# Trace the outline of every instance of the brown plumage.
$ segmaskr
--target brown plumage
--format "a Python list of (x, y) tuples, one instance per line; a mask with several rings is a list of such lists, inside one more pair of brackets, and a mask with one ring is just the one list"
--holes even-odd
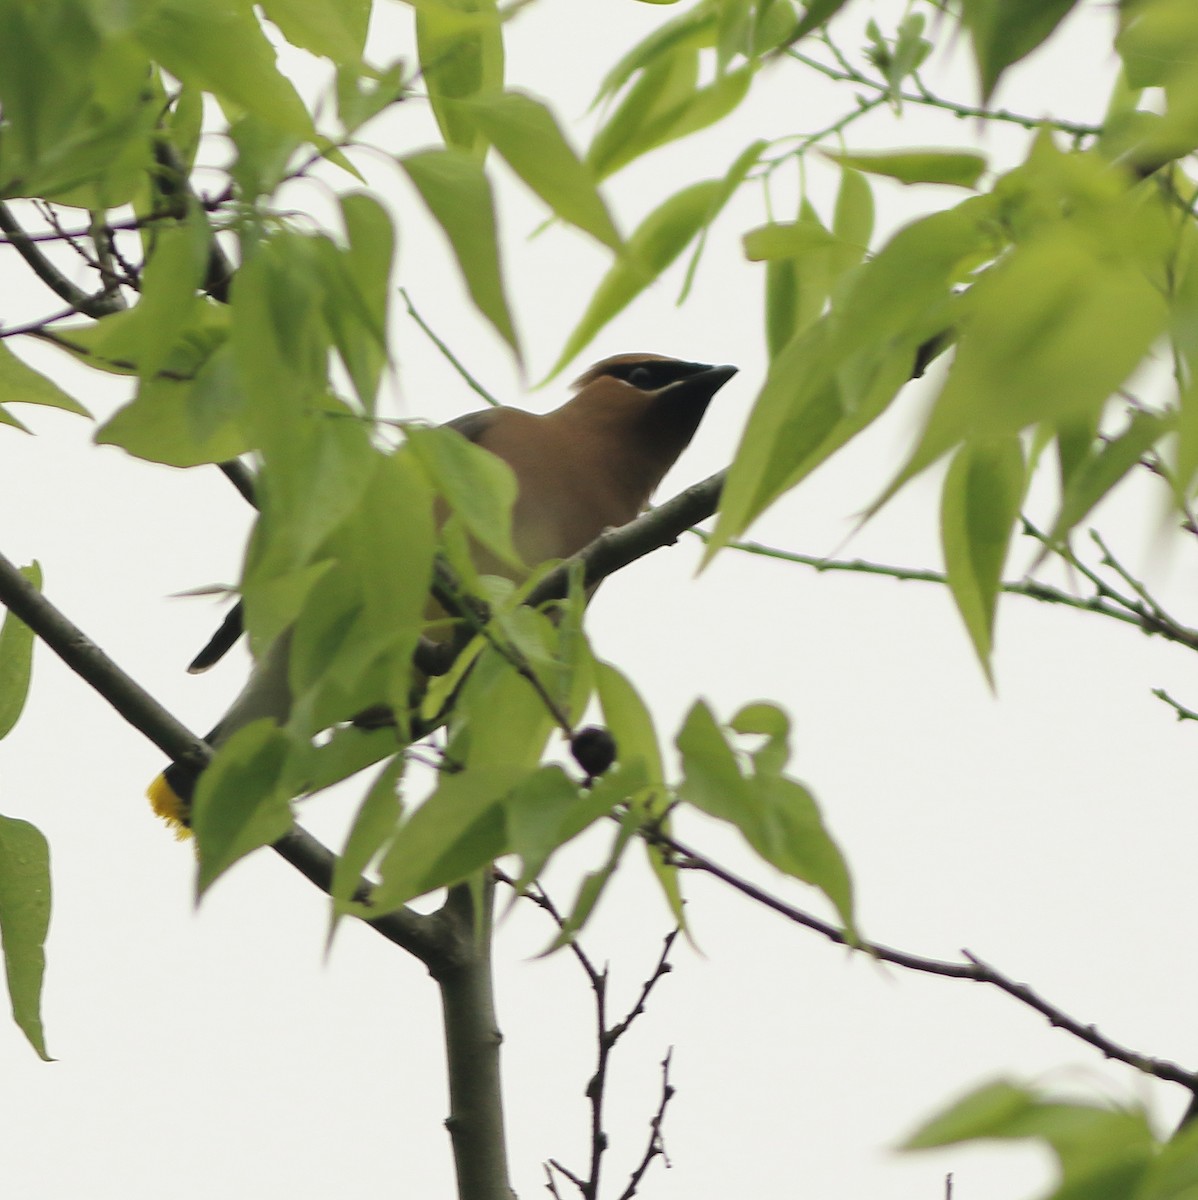
[(520, 554), (529, 565), (575, 554), (607, 528), (620, 526), (634, 519), (692, 437), (714, 393), (736, 372), (734, 367), (691, 363), (649, 354), (625, 354), (602, 360), (575, 381), (576, 394), (559, 408), (543, 416), (508, 407), (496, 407), (456, 419), (448, 424), (507, 462), (517, 477), (519, 492), (513, 519), (513, 536)]
[[(575, 394), (559, 408), (542, 416), (511, 407), (495, 407), (460, 417), (447, 424), (508, 463), (517, 478), (518, 492), (513, 518), (513, 541), (528, 566), (577, 553), (607, 529), (629, 523), (645, 508), (654, 490), (692, 438), (712, 397), (736, 372), (736, 368), (688, 362), (651, 354), (622, 354), (599, 361), (574, 382)], [(266, 714), (285, 721), (291, 702), (286, 690), (286, 656), (288, 636), (284, 635), (256, 670), (238, 699), (206, 740), (215, 745), (252, 719)], [(195, 779), (185, 780), (179, 763), (174, 765), (150, 787), (156, 811), (177, 813), (184, 807), (176, 797), (190, 794)], [(201, 671), (219, 659), (241, 631), (239, 621), (229, 618), (190, 668)]]

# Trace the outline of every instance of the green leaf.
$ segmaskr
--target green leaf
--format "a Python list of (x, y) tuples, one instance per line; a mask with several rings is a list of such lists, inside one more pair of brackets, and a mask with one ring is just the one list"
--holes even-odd
[(329, 334), (324, 317), (324, 299), (316, 239), (287, 230), (258, 245), (254, 253), (238, 268), (231, 291), (231, 340), (241, 386), (247, 398), (246, 423), (255, 445), (266, 451), (284, 448), (299, 426), (298, 420), (327, 389)]
[(609, 789), (582, 790), (558, 765), (542, 767), (509, 793), (503, 804), (508, 850), (521, 858), (521, 871), (516, 890), (523, 889), (539, 876), (555, 851), (612, 810), (613, 804)]
[(695, 93), (697, 87), (699, 54), (693, 39), (685, 38), (659, 48), (620, 102), (596, 133), (584, 158), (597, 180), (601, 180), (651, 146), (655, 130), (668, 126), (674, 115)]
[(941, 512), (941, 538), (948, 583), (989, 684), (994, 685), (991, 663), (994, 623), (1003, 567), (1026, 487), (1026, 471), (1021, 441), (1016, 437), (992, 441), (970, 441), (961, 447), (949, 468), (943, 488)]
[(198, 859), (197, 895), (202, 896), (217, 878), (242, 857), (283, 837), (291, 828), (291, 784), (297, 792), (303, 784), (294, 779), (294, 769), (289, 762), (294, 748), (290, 737), (270, 720), (262, 719), (238, 729), (220, 748), (200, 777), (193, 802), (192, 827), (196, 839)]
[(640, 769), (649, 787), (660, 788), (664, 783), (664, 772), (658, 739), (649, 709), (628, 678), (613, 665), (597, 659), (595, 665), (596, 688), (606, 726), (616, 742), (617, 760), (622, 766)]
[(89, 417), (91, 413), (43, 374), (28, 365), (11, 350), (7, 342), (0, 342), (0, 404), (21, 403), (45, 405)]
[(387, 337), (391, 276), (395, 245), (393, 224), (385, 208), (373, 197), (358, 194), (341, 197), (342, 217), (350, 243), (347, 250), (331, 259), (325, 302), (325, 317), (335, 345), (352, 382), (358, 399), (367, 413), (373, 413), (379, 379), (388, 354)]
[(964, 438), (1002, 438), (1041, 421), (1055, 423), (1096, 412), (1132, 372), (1164, 327), (1166, 312), (1158, 292), (1136, 263), (1103, 254), (1079, 231), (1059, 227), (1022, 245), (980, 279), (967, 294), (965, 322), (953, 367), (926, 423), (918, 446), (878, 503)]
[(924, 1124), (902, 1144), (902, 1149), (911, 1150), (932, 1148), (990, 1136), (1002, 1136), (1008, 1131), (1017, 1127), (1035, 1110), (1036, 1100), (1034, 1093), (1006, 1082), (998, 1082), (979, 1087)]
[(839, 244), (839, 240), (821, 224), (815, 221), (798, 221), (794, 222), (777, 222), (758, 227), (745, 233), (742, 238), (745, 257), (751, 261), (758, 261), (796, 257), (814, 249), (824, 249)]
[(747, 425), (722, 494), (720, 516), (704, 557), (705, 563), (728, 541), (740, 536), (770, 503), (806, 476), (883, 412), (911, 374), (919, 345), (952, 324), (953, 286), (964, 265), (991, 245), (991, 199), (980, 197), (915, 223), (898, 232), (878, 254), (849, 277), (832, 311), (797, 333), (775, 357)]
[(516, 477), (505, 462), (448, 427), (421, 427), (412, 425), (407, 428), (408, 445), (438, 492), (462, 521), (472, 536), (503, 563), (523, 574), (526, 569), (512, 541), (512, 515), (517, 493)]
[[(308, 757), (304, 785), (304, 794), (313, 794), (333, 786), (393, 755), (395, 751), (397, 736), (395, 727), (364, 728), (349, 724), (331, 730), (330, 736), (312, 749)], [(290, 727), (313, 727), (300, 720), (289, 720)], [(348, 708), (342, 704), (338, 709), (337, 720), (342, 720)], [(360, 704), (352, 716), (359, 716), (366, 708)], [(293, 637), (293, 645), (299, 639)]]
[(44, 942), (48, 931), (51, 905), (51, 886), (48, 844), (39, 829), (22, 820), (0, 815), (0, 935), (13, 1018), (41, 1059), (51, 1061), (45, 1045), (40, 1006), (45, 961)]
[(1078, 0), (961, 0), (961, 21), (970, 33), (980, 77), (983, 103), (988, 103), (1001, 76), (1009, 66), (1023, 58), (1045, 41), (1075, 6)]
[(722, 201), (724, 189), (723, 180), (709, 180), (691, 185), (667, 199), (645, 218), (628, 240), (624, 254), (614, 263), (598, 286), (584, 314), (569, 336), (563, 349), (547, 378), (555, 376), (585, 347), (606, 324), (659, 276), (681, 253), (687, 244), (711, 217)]
[[(392, 455), (381, 455), (354, 507), (318, 550), (321, 556), (328, 556), (333, 565), (310, 589), (296, 623), (289, 678), (295, 698), (294, 719), (299, 729), (313, 732), (350, 719), (366, 708), (384, 704), (401, 720), (408, 707), (412, 675), (411, 657), (423, 628), (435, 546), (432, 492), (415, 457), (405, 448)], [(380, 519), (380, 514), (403, 514), (403, 520)]]
[(832, 903), (848, 930), (854, 930), (852, 884), (843, 855), (823, 824), (817, 804), (807, 789), (781, 772), (787, 757), (788, 721), (774, 706), (756, 705), (742, 711), (738, 718), (744, 730), (767, 733), (766, 745), (751, 759), (752, 769), (746, 773), (728, 739), (703, 701), (696, 701), (675, 741), (683, 759), (684, 778), (678, 790), (680, 797), (711, 816), (733, 825), (764, 860), (791, 876), (818, 888)]
[(1055, 542), (1064, 540), (1070, 532), (1112, 488), (1137, 466), (1145, 453), (1174, 429), (1174, 416), (1145, 412), (1132, 413), (1127, 426), (1120, 434), (1103, 442), (1096, 452), (1087, 456), (1069, 475), (1058, 513), (1048, 539)]
[(526, 767), (518, 765), (471, 768), (456, 774), (442, 774), (435, 792), (400, 826), (379, 867), (380, 881), (371, 899), (378, 911), (388, 911), (434, 889), (460, 883), (507, 851), (503, 804), (507, 795), (530, 775)]
[(874, 227), (875, 212), (872, 191), (868, 179), (858, 170), (845, 166), (842, 170), (841, 182), (837, 195), (832, 225), (832, 231), (840, 242), (859, 250), (856, 261), (860, 261), (869, 247)]
[(161, 0), (142, 7), (135, 34), (145, 50), (181, 82), (211, 92), (224, 104), (253, 114), (280, 130), (308, 140), (316, 135), (311, 120), (292, 83), (278, 71), (274, 52), (250, 6), (238, 4), (198, 4), (193, 0)]
[(639, 71), (645, 71), (659, 61), (666, 61), (685, 51), (692, 51), (716, 45), (717, 16), (712, 7), (707, 5), (696, 5), (661, 25), (630, 49), (607, 73), (601, 83), (594, 102), (596, 104), (616, 94)]
[(141, 299), (134, 309), (135, 319), (125, 329), (125, 335), (131, 339), (131, 355), (143, 379), (152, 378), (165, 364), (176, 344), (192, 322), (195, 314), (194, 297), (207, 272), (212, 236), (202, 214), (193, 214), (191, 220), (171, 224), (156, 232), (150, 257), (142, 279)]
[(788, 39), (788, 44), (792, 45), (816, 29), (826, 24), (845, 4), (847, 0), (809, 0), (805, 7), (804, 13), (798, 24)]
[(80, 0), (47, 0), (36, 5), (5, 3), (3, 15), (6, 35), (0, 41), (0, 100), (5, 114), (5, 140), (12, 139), (21, 156), (34, 163), (73, 131), (80, 113), (88, 104), (101, 40), (89, 6)]
[(605, 125), (598, 131), (587, 154), (587, 161), (598, 179), (604, 179), (650, 150), (714, 124), (738, 106), (747, 92), (756, 69), (752, 64), (717, 76), (709, 85), (697, 86), (697, 54), (679, 55), (647, 70)]
[(1060, 1182), (1049, 1200), (1126, 1200), (1131, 1196), (1141, 1197), (1140, 1184), (1149, 1174), (1158, 1148), (1145, 1114), (1139, 1110), (1115, 1110), (1094, 1105), (1048, 1101), (1030, 1091), (1002, 1082), (977, 1089), (921, 1128), (907, 1142), (903, 1149), (919, 1149), (993, 1138), (1043, 1141), (1058, 1161)]
[(463, 151), (452, 149), (439, 150), (433, 149), (407, 155), (399, 161), (432, 214), (448, 237), (474, 303), (518, 356), (519, 349), (503, 287), (493, 201), (490, 184), (479, 162)]
[(355, 894), (363, 874), (377, 855), (387, 847), (404, 811), (399, 789), (406, 765), (405, 754), (399, 753), (389, 759), (375, 778), (353, 820), (341, 853), (334, 864), (330, 893), (332, 908), (326, 946), (330, 947), (341, 916), (351, 913), (361, 914), (366, 908), (355, 901)]
[[(5, 738), (15, 725), (25, 704), (30, 683), (34, 637), (32, 630), (6, 608), (0, 630), (0, 739)], [(41, 589), (42, 579), (40, 565), (36, 563), (20, 568), (20, 573), (34, 588)]]
[(640, 822), (630, 810), (622, 819), (605, 862), (600, 868), (585, 875), (581, 883), (570, 911), (564, 920), (561, 929), (545, 952), (549, 953), (570, 943), (591, 917), (607, 885), (613, 877), (623, 857), (624, 852), (636, 833)]
[[(591, 797), (597, 802), (604, 802), (611, 808), (620, 803), (628, 804), (631, 815), (651, 822), (664, 832), (669, 832), (668, 807), (671, 797), (665, 783), (660, 747), (652, 716), (646, 704), (628, 678), (610, 663), (595, 660), (596, 690), (606, 727), (616, 743), (617, 765), (593, 786)], [(650, 866), (671, 912), (680, 928), (686, 925), (678, 868), (669, 861), (658, 846), (647, 840), (644, 844)]]
[(1163, 87), (1166, 105), (1164, 113), (1126, 112), (1112, 123), (1105, 140), (1109, 148), (1144, 173), (1152, 172), (1170, 160), (1192, 153), (1198, 142), (1198, 14), (1188, 0), (1143, 0), (1135, 4), (1122, 4), (1119, 10), (1119, 31), (1114, 43), (1123, 61), (1128, 83), (1134, 88)]
[(97, 444), (117, 445), (136, 457), (180, 467), (227, 461), (249, 451), (253, 444), (241, 425), (245, 401), (231, 345), (225, 343), (212, 353), (193, 380), (159, 377), (142, 383), (134, 400), (117, 411), (95, 434)]
[(472, 120), (455, 107), (454, 102), (471, 98), (482, 92), (502, 92), (504, 75), (504, 48), (497, 0), (441, 0), (437, 4), (417, 3), (417, 41), (422, 77), (427, 87), (431, 106), (447, 146), (481, 157), (485, 147)]
[(766, 259), (766, 340), (771, 364), (789, 342), (820, 316), (828, 299), (836, 267), (833, 261), (849, 263), (859, 256), (851, 243), (841, 242), (824, 226), (811, 204), (805, 198), (800, 205), (799, 221), (793, 225), (805, 227), (802, 233), (785, 223), (759, 248), (763, 250), (789, 242), (792, 252), (784, 257)]
[(770, 145), (765, 139), (758, 139), (745, 148), (737, 157), (722, 179), (720, 191), (711, 204), (706, 218), (701, 225), (677, 304), (683, 304), (690, 293), (712, 224), (728, 201), (745, 180), (751, 170), (759, 161)]
[(859, 152), (855, 153), (824, 151), (825, 156), (843, 166), (871, 174), (887, 176), (905, 184), (943, 184), (973, 189), (988, 166), (985, 157), (976, 153), (935, 150), (912, 150), (893, 152)]
[(1151, 1162), (1135, 1196), (1135, 1200), (1192, 1200), (1198, 1192), (1198, 1126), (1191, 1122), (1181, 1126), (1161, 1148), (1158, 1156)]
[(517, 175), (563, 220), (586, 232), (613, 249), (620, 249), (621, 238), (596, 187), (595, 176), (566, 140), (552, 112), (541, 102), (523, 93), (510, 91), (472, 101), (465, 105), (471, 117)]
[(353, 61), (360, 58), (364, 47), (371, 8), (370, 0), (338, 0), (334, 5), (322, 0), (264, 0), (262, 7), (268, 18), (277, 25), (285, 37), (294, 45), (337, 62)]

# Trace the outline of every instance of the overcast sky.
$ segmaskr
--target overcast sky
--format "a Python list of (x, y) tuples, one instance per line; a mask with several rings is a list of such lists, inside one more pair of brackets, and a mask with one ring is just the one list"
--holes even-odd
[[(996, 697), (988, 689), (946, 594), (928, 585), (828, 574), (728, 552), (697, 579), (698, 543), (688, 537), (604, 583), (587, 621), (596, 650), (628, 672), (649, 699), (666, 745), (697, 695), (726, 718), (748, 699), (775, 699), (795, 720), (795, 772), (813, 788), (854, 869), (864, 934), (914, 952), (950, 958), (965, 946), (1078, 1017), (1143, 1052), (1198, 1065), (1189, 938), (1193, 905), (1192, 727), (1177, 724), (1151, 687), (1198, 704), (1193, 668), (1181, 651), (1100, 618), (1007, 599), (999, 617)], [(39, 651), (28, 712), (0, 752), (1, 810), (34, 821), (51, 839), (55, 894), (44, 1007), (52, 1064), (40, 1064), (14, 1028), (0, 1036), (1, 1189), (9, 1196), (197, 1200), (213, 1196), (452, 1195), (437, 993), (420, 966), (367, 929), (346, 926), (325, 963), (325, 900), (270, 851), (241, 863), (194, 909), (192, 853), (154, 821), (141, 797), (161, 755), (47, 653)], [(837, 948), (700, 878), (687, 893), (695, 945), (676, 945), (673, 970), (616, 1058), (611, 1093), (609, 1187), (639, 1158), (658, 1099), (660, 1060), (671, 1045), (676, 1089), (665, 1128), (671, 1170), (655, 1165), (641, 1192), (654, 1198), (939, 1197), (951, 1170), (957, 1200), (1019, 1200), (1044, 1190), (1045, 1159), (1021, 1146), (896, 1157), (889, 1148), (954, 1096), (998, 1075), (1150, 1106), (1164, 1130), (1185, 1106), (1180, 1089), (1145, 1083), (991, 989), (885, 969)], [(176, 472), (90, 445), (91, 427), (74, 416), (25, 412), (37, 438), (0, 428), (0, 551), (15, 561), (41, 560), (48, 597), (195, 731), (206, 730), (241, 684), (243, 657), (195, 679), (183, 671), (220, 616), (212, 601), (169, 597), (202, 584), (235, 581), (251, 513), (215, 468)], [(535, 958), (552, 933), (542, 914), (519, 906), (498, 933), (499, 994), (514, 1182), (524, 1198), (541, 1193), (546, 1158), (581, 1166), (588, 1143), (584, 1088), (594, 1061), (591, 996), (569, 955)], [(747, 190), (720, 221), (686, 307), (676, 308), (678, 269), (605, 330), (576, 366), (619, 351), (645, 350), (741, 366), (659, 494), (664, 497), (726, 465), (764, 372), (760, 269), (740, 261), (737, 232), (763, 220), (758, 196)], [(509, 26), (509, 82), (549, 96), (585, 141), (586, 108), (605, 65), (670, 11), (620, 0), (539, 0)], [(761, 79), (737, 120), (623, 171), (609, 191), (625, 231), (669, 191), (723, 171), (752, 138), (816, 130), (852, 101), (783, 66)], [(565, 229), (527, 240), (541, 214), (508, 179), (501, 196), (508, 276), (533, 380), (547, 370), (605, 266), (604, 253)], [(364, 160), (371, 181), (401, 212), (399, 277), (426, 318), (496, 394), (542, 411), (565, 398), (560, 382), (530, 396), (499, 342), (471, 312), (446, 251), (399, 174)], [(754, 538), (808, 553), (836, 552), (908, 441), (921, 403), (917, 385), (894, 413), (759, 522)], [(998, 102), (1038, 114), (1100, 119), (1115, 64), (1100, 57), (1112, 12), (1096, 3), (1001, 89)], [(640, 866), (624, 871), (584, 939), (593, 958), (612, 962), (614, 1009), (633, 1000), (671, 922)], [(1160, 532), (1157, 486), (1148, 478), (1122, 488), (1096, 518), (1110, 544), (1186, 615), (1195, 582), (1192, 547)], [(400, 371), (393, 411), (441, 422), (478, 404), (397, 303), (392, 332)], [(935, 473), (910, 487), (844, 548), (853, 557), (938, 567)], [(1020, 160), (1031, 135), (908, 111), (902, 124), (879, 112), (848, 134), (851, 149), (932, 143), (982, 148), (1000, 167)], [(733, 837), (684, 815), (682, 836), (789, 899), (822, 913), (817, 897), (754, 863)], [(880, 232), (962, 197), (959, 191), (877, 184)], [(0, 320), (24, 320), (57, 305), (9, 259)], [(121, 401), (120, 384), (68, 372), (56, 356), (29, 350), (103, 416)], [(545, 884), (563, 904), (604, 847), (592, 839), (561, 857)], [(381, 141), (406, 150), (430, 139), (428, 115), (416, 101), (400, 106)], [(963, 47), (928, 76), (955, 99), (975, 100)], [(345, 824), (345, 801), (305, 805), (304, 823), (335, 842)], [(810, 194), (826, 214), (836, 175), (811, 165)], [(328, 213), (320, 188), (305, 187), (287, 201)], [(870, 10), (891, 26), (903, 5), (879, 2)], [(401, 23), (379, 39), (409, 46)], [(1017, 545), (1016, 572), (1034, 555)]]

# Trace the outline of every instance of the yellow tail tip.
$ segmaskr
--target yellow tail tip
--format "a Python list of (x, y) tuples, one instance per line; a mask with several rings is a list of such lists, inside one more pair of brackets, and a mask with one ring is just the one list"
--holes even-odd
[(164, 774), (160, 774), (149, 786), (146, 793), (154, 813), (165, 822), (179, 841), (193, 836), (185, 821), (185, 804), (171, 787)]

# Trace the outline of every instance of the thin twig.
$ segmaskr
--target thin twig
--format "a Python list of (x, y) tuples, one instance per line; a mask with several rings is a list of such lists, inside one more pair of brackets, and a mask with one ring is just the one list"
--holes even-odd
[[(1198, 649), (1198, 631), (1190, 629), (1157, 611), (1151, 612), (1103, 584), (1103, 595), (1079, 597), (1039, 581), (1028, 579), (1001, 583), (1000, 590), (1004, 593), (1098, 614), (1136, 627), (1146, 633), (1160, 636), (1192, 649)], [(881, 576), (904, 582), (923, 582), (947, 586), (947, 577), (943, 572), (860, 560), (833, 559), (791, 551), (751, 541), (733, 541), (726, 548), (749, 554), (810, 567), (818, 572), (845, 572)], [(711, 535), (702, 529), (693, 528), (688, 531), (705, 543), (709, 542)], [(1102, 585), (1100, 577), (1093, 576), (1091, 581)]]
[(829, 41), (829, 48), (837, 59), (839, 67), (822, 62), (792, 47), (786, 50), (787, 55), (834, 81), (851, 83), (884, 93), (883, 100), (893, 97), (905, 102), (939, 109), (959, 118), (971, 118), (1015, 124), (1030, 130), (1046, 126), (1075, 137), (1095, 137), (1102, 133), (1101, 126), (1050, 118), (1037, 118), (1001, 109), (991, 109), (952, 101), (935, 95), (924, 86), (918, 76), (913, 76), (917, 91), (893, 90), (888, 81), (876, 79), (866, 75), (850, 63)]
[(470, 388), (478, 394), (490, 405), (499, 407), (502, 403), (490, 393), (467, 369), (454, 354), (448, 346), (431, 328), (416, 309), (406, 289), (400, 286), (399, 292), (408, 313), (424, 333), (428, 337)]
[(92, 295), (68, 279), (42, 252), (36, 244), (35, 238), (24, 230), (7, 204), (0, 202), (0, 228), (6, 236), (5, 240), (14, 247), (41, 281), (68, 304), (73, 312), (96, 318), (125, 308), (125, 302), (119, 291), (107, 286), (99, 293)]
[(1198, 712), (1182, 704), (1170, 695), (1162, 688), (1153, 688), (1151, 694), (1174, 709), (1177, 720), (1182, 721), (1190, 720), (1198, 722)]
[(1051, 1025), (1065, 1030), (1098, 1050), (1105, 1056), (1167, 1081), (1177, 1083), (1198, 1095), (1198, 1072), (1189, 1071), (1168, 1060), (1148, 1056), (1121, 1045), (1099, 1033), (1094, 1025), (1080, 1022), (1046, 1000), (1025, 984), (1019, 983), (985, 963), (967, 950), (960, 952), (969, 961), (962, 963), (933, 959), (871, 942), (855, 942), (840, 928), (784, 901), (657, 829), (647, 828), (641, 832), (650, 842), (669, 852), (677, 866), (710, 875), (746, 897), (848, 949), (865, 953), (872, 958), (926, 974), (986, 983), (997, 988), (1046, 1017)]
[[(598, 969), (576, 940), (571, 938), (567, 944), (584, 972), (595, 999), (598, 1046), (596, 1068), (585, 1090), (591, 1109), (591, 1162), (589, 1176), (586, 1180), (564, 1168), (558, 1160), (551, 1159), (546, 1166), (551, 1192), (556, 1195), (551, 1168), (557, 1170), (577, 1187), (585, 1200), (597, 1200), (603, 1155), (608, 1147), (608, 1138), (603, 1126), (603, 1109), (606, 1092), (606, 1082), (611, 1052), (633, 1023), (645, 1010), (649, 998), (658, 982), (673, 970), (668, 956), (680, 930), (676, 928), (666, 935), (656, 966), (644, 982), (637, 999), (621, 1021), (610, 1027), (607, 1022), (608, 968)], [(660, 1132), (665, 1106), (673, 1092), (668, 1083), (669, 1051), (664, 1062), (663, 1098), (651, 1123), (651, 1135), (648, 1148), (638, 1167), (634, 1171), (624, 1196), (631, 1196), (652, 1159), (664, 1153)], [(565, 920), (549, 896), (537, 883), (525, 893), (526, 897), (548, 914), (560, 931), (565, 929)], [(514, 888), (516, 882), (496, 866), (493, 870), (496, 879)]]
[(631, 1173), (629, 1183), (618, 1200), (630, 1200), (637, 1192), (640, 1182), (654, 1158), (661, 1157), (666, 1168), (671, 1165), (667, 1156), (662, 1132), (667, 1106), (675, 1094), (675, 1090), (669, 1079), (669, 1071), (672, 1054), (672, 1047), (667, 1053), (661, 1064), (662, 1072), (662, 1088), (660, 1101), (657, 1110), (650, 1122), (650, 1134), (645, 1152), (640, 1162)]

